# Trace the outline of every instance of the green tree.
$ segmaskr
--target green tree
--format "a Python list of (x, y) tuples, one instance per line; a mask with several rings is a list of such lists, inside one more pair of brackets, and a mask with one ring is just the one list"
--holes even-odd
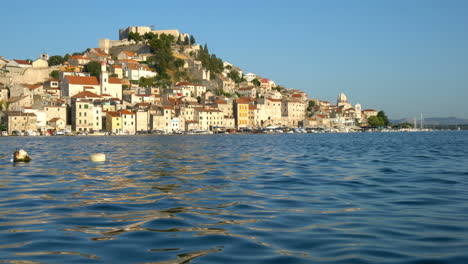
[(259, 87), (261, 84), (259, 80), (257, 79), (253, 79), (252, 82), (255, 86)]
[(185, 65), (185, 61), (181, 59), (177, 58), (179, 59), (175, 59), (174, 61), (174, 65), (176, 68), (180, 68), (184, 66)]
[(370, 117), (369, 117), (367, 121), (368, 121), (368, 124), (372, 127), (380, 127), (384, 125), (384, 122), (380, 117), (376, 116), (372, 116)]
[(71, 55), (70, 54), (66, 54), (64, 57), (64, 61), (68, 61), (70, 59)]
[(53, 55), (55, 56), (51, 56), (48, 61), (50, 67), (51, 66), (58, 65), (63, 64), (63, 63), (65, 60), (62, 56), (58, 55)]
[(200, 96), (196, 96), (198, 97), (196, 98), (198, 103), (201, 103), (201, 97)]
[(158, 38), (158, 35), (152, 32), (148, 32), (144, 34), (143, 34), (142, 38), (145, 40), (147, 40), (147, 41), (152, 39), (154, 38)]
[(413, 128), (413, 124), (407, 123), (402, 123), (398, 125), (400, 126), (398, 127), (403, 128)]
[(240, 76), (239, 72), (236, 70), (231, 70), (228, 74), (227, 76), (232, 79), (235, 83), (240, 83), (242, 79)]
[(312, 109), (315, 105), (315, 101), (311, 100), (310, 100), (308, 104), (307, 111), (311, 111)]
[(180, 34), (177, 39), (176, 44), (181, 45), (182, 43)]
[(183, 44), (185, 45), (189, 45), (190, 43), (188, 36), (186, 36), (185, 35)]
[(196, 43), (195, 39), (193, 35), (191, 35), (190, 38), (190, 45), (194, 45)]
[(139, 86), (142, 87), (153, 87), (155, 82), (155, 79), (150, 77), (151, 78), (140, 77), (139, 82)]
[(385, 113), (384, 111), (379, 111), (377, 115), (377, 117), (379, 117), (383, 122), (383, 126), (388, 126), (390, 124), (388, 118)]
[(91, 74), (89, 75), (99, 78), (101, 73), (101, 65), (100, 63), (95, 61), (92, 61), (85, 65), (84, 70), (89, 73)]
[(128, 38), (126, 38), (130, 41), (133, 40), (137, 43), (140, 43), (138, 42), (143, 41), (143, 36), (142, 36), (137, 32), (129, 32), (128, 34)]
[(59, 71), (55, 70), (53, 70), (50, 74), (51, 77), (55, 79), (59, 79)]

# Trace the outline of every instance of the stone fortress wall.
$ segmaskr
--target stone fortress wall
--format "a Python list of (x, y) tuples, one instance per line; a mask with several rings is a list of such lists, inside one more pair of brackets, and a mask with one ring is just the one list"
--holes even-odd
[(13, 68), (9, 68), (9, 72), (7, 73), (0, 74), (0, 82), (7, 85), (22, 84), (34, 84), (39, 82), (43, 82), (51, 78), (50, 74), (53, 70), (57, 70), (60, 68), (57, 66), (53, 66), (49, 68), (19, 68), (15, 69)]
[(108, 53), (111, 48), (119, 46), (126, 46), (136, 44), (133, 40), (131, 42), (127, 39), (130, 32), (138, 33), (141, 35), (151, 32), (160, 35), (160, 34), (173, 35), (176, 39), (180, 36), (183, 40), (186, 36), (190, 38), (190, 35), (186, 33), (180, 33), (177, 29), (163, 30), (153, 30), (149, 27), (143, 26), (132, 26), (134, 27), (129, 27), (119, 30), (119, 40), (100, 39), (98, 43), (98, 47), (102, 49)]

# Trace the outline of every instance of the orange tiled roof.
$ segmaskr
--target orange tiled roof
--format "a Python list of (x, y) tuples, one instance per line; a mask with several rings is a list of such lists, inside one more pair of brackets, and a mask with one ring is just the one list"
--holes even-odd
[(189, 85), (194, 86), (195, 84), (188, 82), (179, 82), (174, 86), (185, 86)]
[(70, 58), (72, 59), (78, 59), (87, 60), (91, 60), (87, 57), (82, 55), (75, 55)]
[(248, 104), (250, 102), (250, 98), (246, 97), (241, 97), (237, 99), (236, 102), (242, 104)]
[(110, 111), (106, 113), (108, 114), (108, 115), (112, 117), (120, 117), (120, 114), (117, 112)]
[(55, 122), (61, 119), (62, 118), (52, 118), (52, 119), (48, 121), (50, 122)]
[(96, 77), (78, 76), (66, 76), (67, 81), (68, 79), (69, 84), (82, 85), (99, 85), (98, 79)]
[(134, 64), (138, 64), (138, 61), (131, 59), (121, 59), (123, 60), (119, 60), (119, 62), (125, 62)]
[(116, 77), (109, 77), (109, 83), (114, 84), (121, 84), (122, 82), (122, 80)]
[(92, 92), (88, 91), (83, 91), (71, 97), (74, 98), (102, 98), (101, 96)]
[(124, 109), (119, 111), (121, 114), (130, 115), (134, 115), (134, 113), (128, 110)]
[(283, 99), (278, 99), (268, 98), (267, 100), (274, 102), (281, 102), (282, 100)]
[(31, 63), (29, 61), (25, 60), (19, 60), (15, 59), (13, 60), (19, 64), (27, 65), (31, 65)]
[(126, 55), (131, 57), (135, 57), (138, 55), (134, 52), (128, 51), (123, 51)]
[(37, 84), (35, 85), (27, 85), (27, 89), (28, 87), (31, 91), (32, 90), (36, 89), (42, 86), (41, 84)]

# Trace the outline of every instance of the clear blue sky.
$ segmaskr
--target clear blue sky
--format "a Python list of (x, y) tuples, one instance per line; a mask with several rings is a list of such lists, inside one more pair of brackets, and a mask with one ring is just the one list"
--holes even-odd
[(34, 59), (43, 51), (53, 55), (82, 51), (89, 47), (96, 47), (100, 38), (118, 39), (118, 29), (135, 25), (145, 26), (154, 25), (159, 29), (177, 29), (194, 35), (199, 44), (208, 43), (211, 52), (243, 69), (269, 78), (286, 87), (304, 90), (313, 98), (335, 102), (338, 94), (343, 91), (353, 104), (359, 102), (366, 108), (384, 110), (390, 118), (415, 117), (422, 113), (427, 117), (441, 117), (454, 116), (468, 118), (468, 0), (367, 0), (279, 1), (275, 0), (265, 1), (153, 1), (34, 1), (2, 1), (2, 37), (0, 41), (0, 56), (10, 59)]

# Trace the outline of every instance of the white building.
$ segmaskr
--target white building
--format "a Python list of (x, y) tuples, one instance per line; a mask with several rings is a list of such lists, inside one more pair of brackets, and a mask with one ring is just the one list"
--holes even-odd
[(244, 78), (246, 81), (251, 82), (255, 79), (257, 78), (256, 74), (252, 73), (247, 73), (244, 77)]
[(156, 77), (157, 73), (150, 70), (150, 68), (145, 65), (140, 65), (128, 63), (124, 68), (124, 69), (123, 73), (125, 78), (132, 80), (138, 80), (142, 77), (149, 78)]

